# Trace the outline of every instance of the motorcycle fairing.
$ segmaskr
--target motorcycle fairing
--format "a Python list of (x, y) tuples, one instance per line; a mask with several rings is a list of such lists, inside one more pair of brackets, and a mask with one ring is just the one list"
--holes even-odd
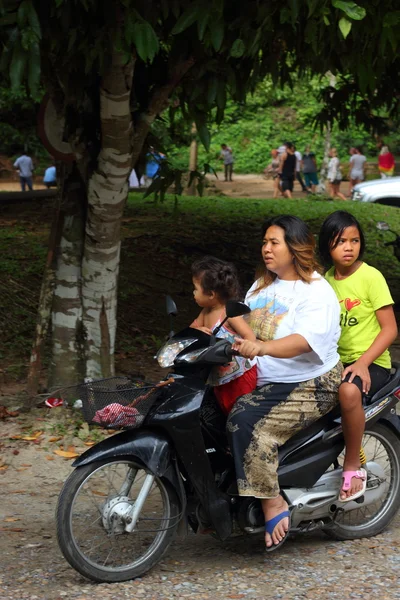
[(127, 457), (131, 459), (136, 459), (158, 477), (166, 478), (178, 492), (182, 510), (186, 505), (186, 496), (180, 475), (177, 471), (176, 462), (171, 451), (171, 444), (166, 435), (159, 431), (141, 429), (139, 430), (126, 430), (118, 434), (111, 436), (87, 450), (73, 462), (72, 467), (80, 467), (92, 463), (119, 457)]

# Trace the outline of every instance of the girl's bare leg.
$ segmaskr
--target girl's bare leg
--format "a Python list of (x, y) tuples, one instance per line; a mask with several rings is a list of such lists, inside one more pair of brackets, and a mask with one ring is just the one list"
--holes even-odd
[[(339, 388), (339, 400), (341, 408), (342, 418), (342, 426), (345, 443), (345, 454), (343, 470), (352, 471), (360, 470), (360, 452), (365, 425), (365, 414), (362, 405), (362, 400), (361, 393), (357, 386), (351, 383), (343, 382)], [(353, 477), (349, 491), (340, 491), (340, 498), (344, 499), (349, 496), (353, 495), (362, 488), (362, 480)]]

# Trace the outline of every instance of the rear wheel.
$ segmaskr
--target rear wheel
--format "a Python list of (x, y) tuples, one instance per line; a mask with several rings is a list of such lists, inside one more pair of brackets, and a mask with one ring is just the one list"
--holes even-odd
[[(95, 463), (76, 469), (66, 482), (60, 495), (57, 510), (57, 534), (60, 547), (69, 564), (87, 578), (97, 582), (120, 582), (140, 576), (156, 565), (172, 541), (180, 519), (180, 508), (176, 494), (168, 482), (156, 477), (152, 483), (152, 473), (127, 457), (114, 460)], [(129, 534), (125, 530), (140, 492), (145, 495), (145, 500), (133, 531)], [(146, 496), (146, 482), (152, 484)]]
[(337, 517), (334, 524), (325, 529), (326, 535), (339, 540), (346, 540), (373, 536), (382, 532), (392, 520), (400, 506), (400, 440), (387, 426), (378, 423), (365, 430), (363, 441), (363, 447), (366, 454), (368, 475), (367, 490), (376, 493), (376, 501), (367, 505), (352, 503), (341, 505), (345, 508)]

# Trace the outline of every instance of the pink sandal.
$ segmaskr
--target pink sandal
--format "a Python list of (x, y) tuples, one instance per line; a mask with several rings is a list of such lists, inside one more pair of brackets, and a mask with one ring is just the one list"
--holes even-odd
[[(347, 502), (352, 501), (364, 495), (366, 489), (367, 481), (367, 474), (366, 469), (360, 468), (360, 470), (354, 471), (343, 471), (342, 475), (343, 479), (342, 487), (339, 493), (339, 498), (338, 498), (340, 502)], [(340, 498), (340, 492), (344, 491), (344, 492), (348, 491), (351, 487), (351, 481), (353, 477), (363, 480), (363, 485), (361, 489), (357, 492), (351, 496), (344, 499)]]

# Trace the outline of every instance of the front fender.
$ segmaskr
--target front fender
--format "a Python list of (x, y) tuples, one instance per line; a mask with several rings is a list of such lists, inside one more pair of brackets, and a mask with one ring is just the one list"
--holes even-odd
[(183, 485), (173, 454), (170, 441), (161, 431), (143, 430), (127, 430), (106, 439), (91, 447), (75, 460), (72, 466), (77, 468), (91, 463), (119, 457), (128, 457), (137, 460), (151, 471), (154, 475), (167, 479), (174, 488), (181, 502), (182, 510), (186, 504), (186, 496)]

